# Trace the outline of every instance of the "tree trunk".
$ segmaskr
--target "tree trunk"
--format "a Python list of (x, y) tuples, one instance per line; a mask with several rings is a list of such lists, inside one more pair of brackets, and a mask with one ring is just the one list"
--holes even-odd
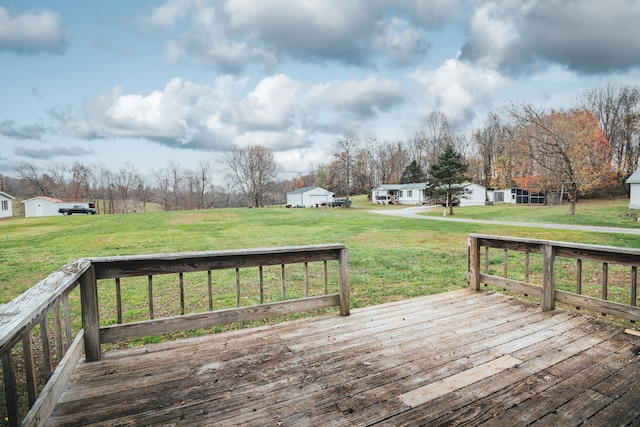
[(574, 216), (576, 212), (577, 191), (577, 185), (575, 182), (571, 183), (570, 198), (570, 216)]

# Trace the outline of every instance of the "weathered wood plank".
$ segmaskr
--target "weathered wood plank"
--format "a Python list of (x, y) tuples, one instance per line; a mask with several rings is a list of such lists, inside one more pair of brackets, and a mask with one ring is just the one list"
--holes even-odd
[[(620, 416), (615, 406), (618, 398), (631, 402), (621, 391), (632, 394), (640, 379), (632, 351), (640, 340), (619, 328), (592, 321), (589, 317), (554, 311), (542, 312), (538, 306), (497, 294), (461, 291), (351, 311), (350, 317), (330, 316), (294, 321), (107, 353), (101, 361), (80, 364), (48, 425), (52, 426), (84, 423), (95, 426), (126, 425), (248, 425), (321, 425), (515, 425), (551, 421), (554, 413), (570, 423), (588, 416), (606, 421)], [(437, 382), (450, 382), (450, 392), (411, 408), (398, 397)], [(498, 369), (490, 375), (482, 369), (491, 360), (522, 361), (506, 370)], [(596, 398), (597, 404), (587, 406), (589, 396)], [(640, 420), (631, 410), (630, 420)]]
[(127, 339), (178, 332), (195, 329), (204, 329), (219, 325), (255, 320), (284, 315), (298, 312), (309, 311), (336, 306), (340, 304), (339, 295), (332, 295), (312, 297), (306, 299), (278, 302), (253, 306), (233, 308), (204, 313), (200, 313), (119, 325), (108, 326), (100, 329), (100, 343), (107, 343), (121, 341)]
[(12, 347), (21, 340), (22, 333), (33, 328), (63, 295), (71, 291), (76, 285), (79, 279), (90, 266), (90, 261), (80, 259), (69, 263), (8, 303), (0, 306), (0, 355), (5, 353)]
[(318, 262), (328, 260), (337, 260), (343, 245), (329, 244), (331, 245), (321, 245), (257, 249), (250, 249), (206, 252), (163, 254), (128, 256), (94, 258), (90, 259), (96, 269), (96, 278), (100, 279), (146, 275), (154, 275), (239, 268), (246, 268), (308, 262)]
[(22, 423), (23, 427), (39, 426), (44, 425), (46, 420), (48, 420), (60, 398), (60, 397), (79, 361), (84, 354), (84, 338), (82, 330), (68, 349), (64, 357), (60, 362), (50, 381), (46, 384), (41, 393), (40, 398), (30, 410)]

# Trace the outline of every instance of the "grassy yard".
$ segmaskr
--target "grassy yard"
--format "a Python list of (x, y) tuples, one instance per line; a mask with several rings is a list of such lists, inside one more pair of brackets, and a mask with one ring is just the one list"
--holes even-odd
[[(17, 218), (0, 223), (0, 303), (6, 303), (69, 261), (80, 257), (140, 254), (331, 243), (343, 243), (349, 248), (350, 276), (354, 308), (405, 298), (457, 289), (465, 286), (466, 239), (469, 233), (496, 234), (631, 247), (640, 247), (640, 237), (635, 236), (456, 223), (399, 218), (373, 214), (368, 210), (380, 208), (356, 197), (353, 209), (286, 209), (282, 207), (174, 212), (154, 212), (142, 214), (28, 218)], [(536, 221), (569, 221), (566, 207), (524, 207), (503, 205), (478, 208), (456, 208), (456, 216), (464, 217)], [(579, 203), (577, 223), (590, 223), (599, 225), (636, 226), (636, 222), (620, 216), (627, 213), (621, 202)]]
[[(489, 220), (520, 221), (542, 223), (555, 223), (577, 225), (605, 226), (631, 228), (640, 228), (640, 223), (638, 219), (639, 212), (635, 212), (628, 209), (629, 202), (627, 198), (621, 199), (602, 200), (596, 201), (589, 200), (579, 202), (576, 206), (576, 216), (569, 216), (569, 208), (567, 204), (556, 206), (530, 205), (501, 204), (489, 206), (471, 207), (454, 207), (454, 217)], [(424, 215), (442, 216), (442, 209), (436, 209)]]

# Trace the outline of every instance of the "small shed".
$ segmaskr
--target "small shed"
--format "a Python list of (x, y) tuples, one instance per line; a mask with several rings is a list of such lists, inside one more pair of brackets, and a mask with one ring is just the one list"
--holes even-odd
[(625, 181), (629, 186), (630, 200), (629, 209), (640, 209), (640, 169), (638, 169)]
[(14, 197), (4, 192), (0, 191), (0, 219), (7, 219), (13, 217), (12, 204), (12, 200), (16, 200)]
[(55, 216), (60, 214), (58, 210), (63, 202), (59, 199), (45, 196), (40, 196), (32, 198), (23, 201), (25, 209), (25, 217)]
[(287, 193), (287, 207), (316, 207), (324, 205), (330, 205), (334, 200), (334, 193), (331, 192), (323, 188), (315, 186), (316, 187), (304, 187)]

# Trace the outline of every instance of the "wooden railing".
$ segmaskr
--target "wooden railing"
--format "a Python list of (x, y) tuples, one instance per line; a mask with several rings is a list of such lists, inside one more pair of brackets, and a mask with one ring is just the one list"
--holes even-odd
[(627, 248), (603, 246), (486, 235), (472, 234), (468, 240), (468, 281), (471, 289), (480, 290), (482, 284), (494, 286), (515, 292), (538, 297), (542, 302), (543, 309), (552, 310), (558, 302), (633, 321), (640, 321), (640, 310), (637, 306), (637, 270), (640, 265), (640, 250)]
[[(337, 306), (342, 316), (350, 314), (347, 248), (334, 244), (263, 249), (255, 249), (82, 259), (71, 262), (14, 300), (0, 308), (0, 353), (4, 386), (5, 411), (0, 422), (13, 426), (43, 425), (53, 410), (74, 368), (83, 355), (88, 362), (101, 359), (103, 344), (191, 330), (211, 328), (232, 323), (259, 320), (300, 312), (306, 312)], [(123, 281), (142, 277), (147, 296), (145, 305), (146, 319), (139, 319), (139, 309), (127, 311), (128, 301), (122, 289), (126, 286), (137, 288), (139, 294), (140, 280), (127, 285)], [(217, 299), (222, 298), (212, 272), (220, 272), (231, 269), (232, 286), (222, 286), (235, 292), (235, 307), (218, 308)], [(194, 299), (207, 302), (192, 310), (187, 300), (189, 290), (205, 290), (205, 295), (196, 295)], [(277, 269), (278, 301), (273, 301), (273, 281), (266, 277), (266, 269)], [(158, 301), (180, 301), (174, 315), (168, 315), (165, 307), (157, 307)], [(177, 281), (162, 284), (158, 276), (167, 277), (177, 276)], [(109, 319), (104, 307), (115, 306), (114, 319)], [(257, 276), (248, 280), (245, 272)], [(104, 300), (112, 295), (116, 301)], [(226, 276), (217, 279), (228, 281)], [(330, 288), (338, 291), (330, 294)]]

